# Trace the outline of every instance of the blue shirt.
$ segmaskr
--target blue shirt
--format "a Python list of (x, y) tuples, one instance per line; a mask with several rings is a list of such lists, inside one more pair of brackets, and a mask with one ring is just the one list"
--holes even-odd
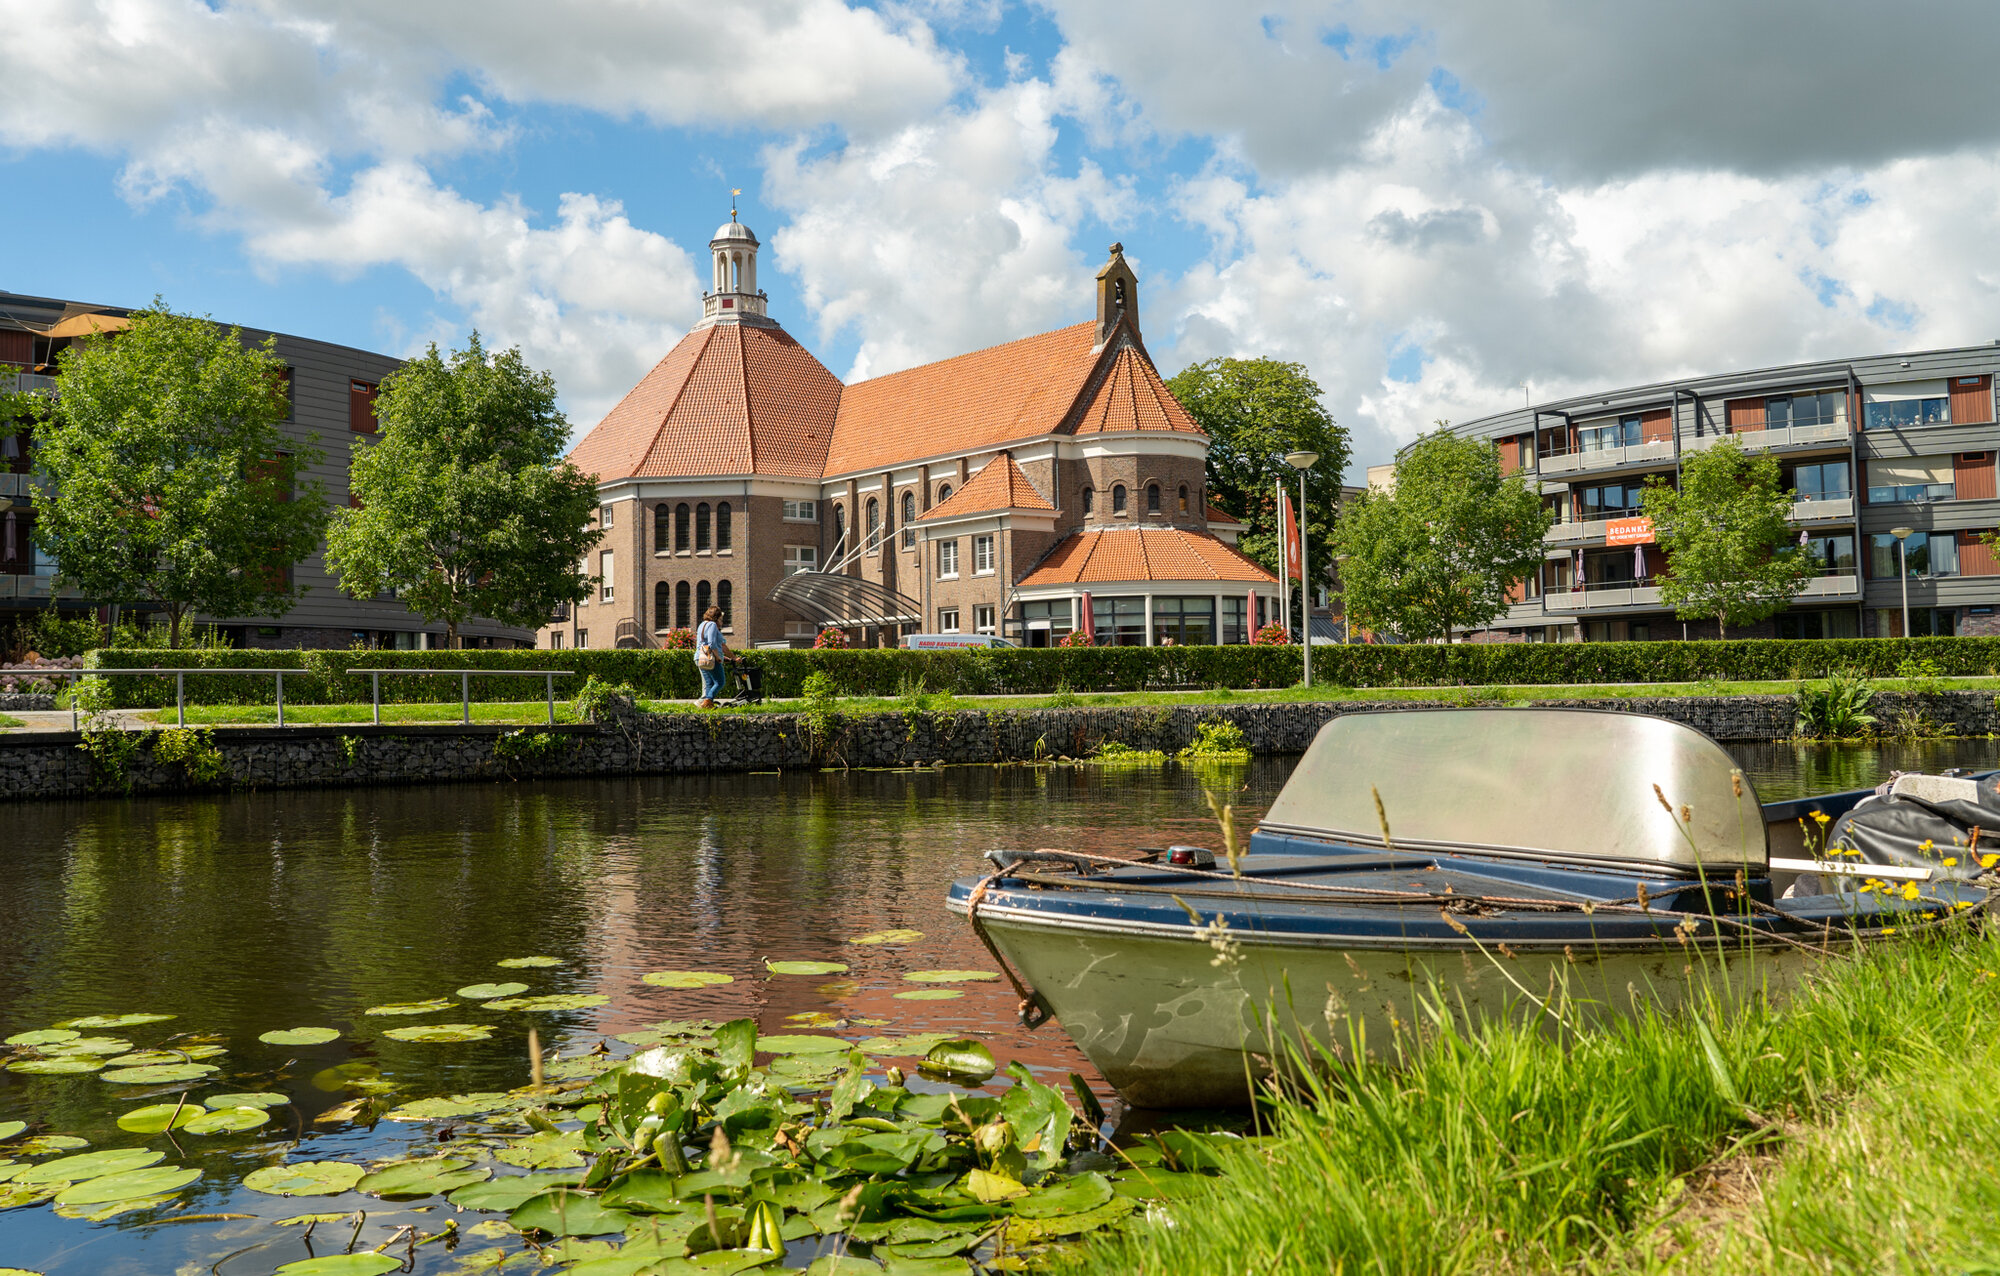
[(717, 622), (704, 620), (697, 629), (696, 640), (698, 654), (701, 647), (705, 646), (719, 659), (726, 653), (726, 647)]

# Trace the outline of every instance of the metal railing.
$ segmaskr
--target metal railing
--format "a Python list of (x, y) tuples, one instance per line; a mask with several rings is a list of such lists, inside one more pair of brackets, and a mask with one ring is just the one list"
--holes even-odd
[[(81, 678), (99, 676), (174, 676), (175, 683), (176, 726), (185, 727), (185, 679), (190, 673), (199, 676), (275, 676), (276, 718), (279, 727), (285, 726), (284, 676), (326, 677), (321, 672), (302, 668), (146, 668), (132, 669), (35, 670), (30, 673), (15, 673), (17, 677)], [(338, 670), (333, 676), (368, 674), (371, 680), (372, 723), (381, 725), (380, 676), (420, 676), (437, 675), (458, 676), (461, 680), (461, 722), (469, 726), (469, 681), (472, 676), (525, 677), (544, 678), (549, 725), (555, 725), (553, 686), (554, 678), (574, 676), (568, 671), (502, 670), (367, 669)], [(71, 694), (72, 731), (79, 728), (79, 712), (75, 695)]]

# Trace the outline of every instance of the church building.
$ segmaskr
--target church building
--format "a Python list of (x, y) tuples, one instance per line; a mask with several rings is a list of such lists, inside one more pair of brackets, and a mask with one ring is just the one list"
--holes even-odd
[(758, 238), (733, 217), (711, 240), (713, 275), (700, 322), (577, 444), (570, 458), (599, 483), (601, 537), (584, 569), (597, 579), (589, 599), (540, 632), (541, 647), (653, 646), (716, 604), (732, 647), (810, 643), (823, 628), (841, 629), (853, 645), (891, 645), (911, 633), (993, 634), (1027, 646), (1048, 646), (1083, 628), (1101, 645), (1244, 643), (1277, 607), (1277, 580), (1234, 548), (1243, 526), (1207, 504), (1203, 470), (1209, 439), (1166, 388), (1142, 341), (1136, 277), (1116, 244), (1096, 278), (1095, 320), (846, 386), (770, 316), (757, 280)]

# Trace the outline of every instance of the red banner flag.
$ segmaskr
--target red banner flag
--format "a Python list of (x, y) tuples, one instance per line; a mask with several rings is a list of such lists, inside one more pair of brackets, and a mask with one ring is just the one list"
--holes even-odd
[(1304, 580), (1301, 568), (1301, 541), (1299, 527), (1287, 493), (1281, 497), (1280, 519), (1285, 537), (1287, 577)]

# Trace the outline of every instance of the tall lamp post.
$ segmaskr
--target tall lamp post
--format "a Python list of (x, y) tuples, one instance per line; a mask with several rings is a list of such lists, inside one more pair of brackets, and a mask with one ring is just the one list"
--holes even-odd
[(1296, 451), (1287, 454), (1284, 460), (1299, 472), (1300, 497), (1297, 517), (1300, 531), (1300, 571), (1302, 599), (1303, 638), (1303, 681), (1308, 688), (1312, 685), (1311, 658), (1311, 618), (1312, 594), (1308, 569), (1306, 499), (1306, 472), (1319, 460), (1319, 454), (1311, 451)]
[(1907, 576), (1906, 548), (1906, 539), (1913, 534), (1914, 529), (1907, 527), (1891, 528), (1891, 534), (1898, 542), (1898, 563), (1901, 588), (1901, 606), (1903, 635), (1906, 639), (1911, 636), (1910, 629)]

